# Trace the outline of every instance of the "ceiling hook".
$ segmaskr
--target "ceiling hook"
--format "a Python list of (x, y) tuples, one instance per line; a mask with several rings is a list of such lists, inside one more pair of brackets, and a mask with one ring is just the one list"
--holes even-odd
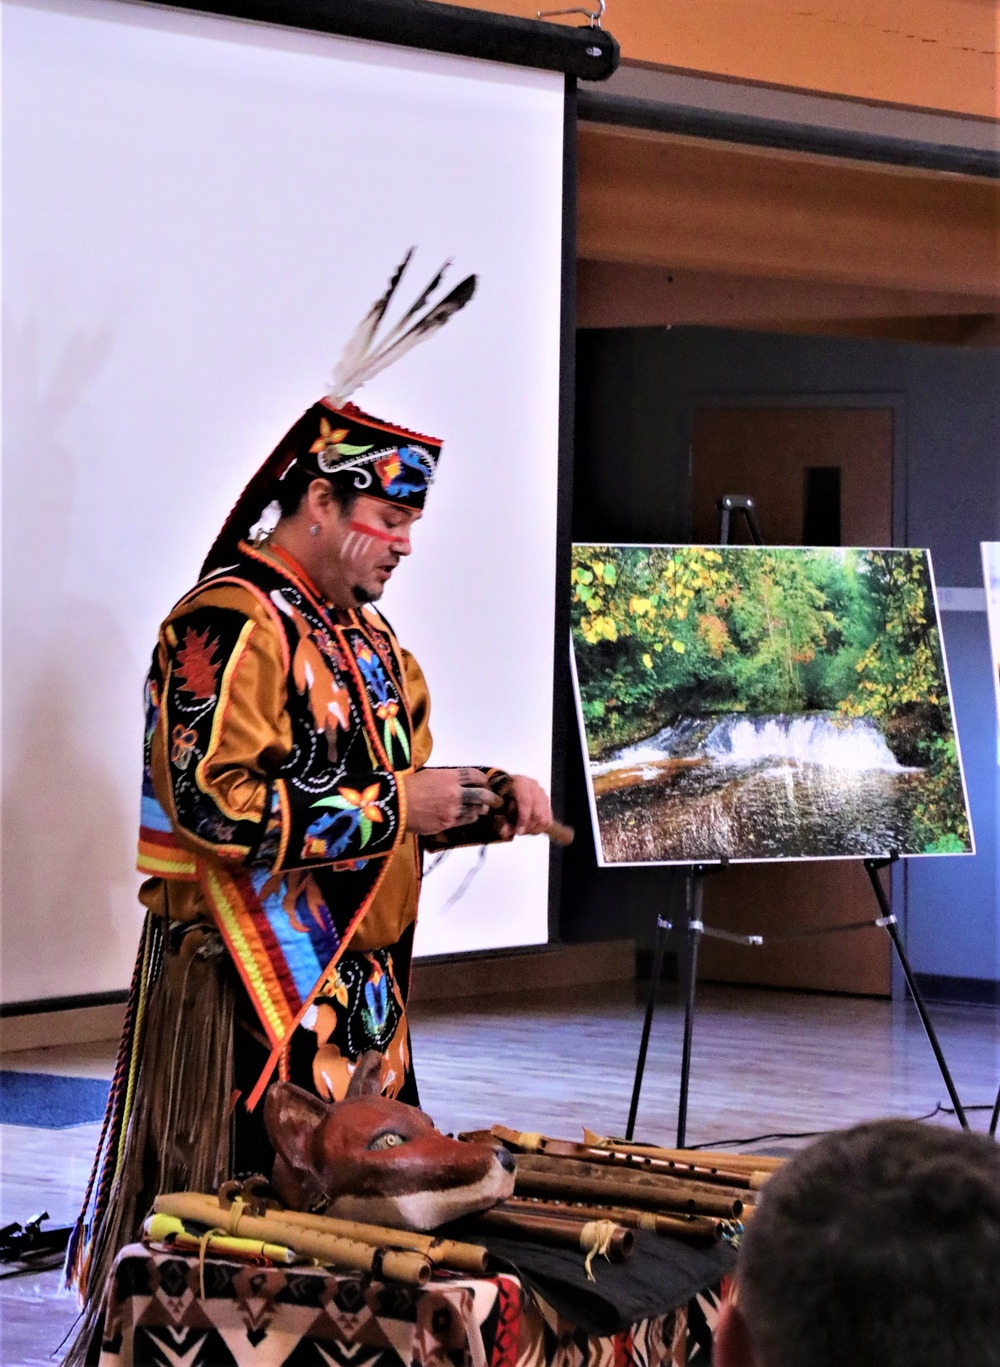
[(597, 0), (598, 8), (594, 11), (578, 7), (548, 11), (537, 11), (537, 19), (576, 14), (581, 15), (588, 19), (590, 28), (601, 29), (603, 16), (605, 12), (607, 0)]

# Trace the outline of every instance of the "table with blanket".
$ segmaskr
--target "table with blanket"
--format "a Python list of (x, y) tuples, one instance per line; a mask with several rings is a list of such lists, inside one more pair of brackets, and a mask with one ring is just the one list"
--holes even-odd
[(699, 1322), (733, 1263), (733, 1251), (723, 1244), (704, 1251), (640, 1232), (634, 1257), (625, 1264), (598, 1263), (596, 1283), (587, 1281), (579, 1254), (490, 1237), (491, 1274), (477, 1278), (438, 1272), (424, 1288), (385, 1283), (364, 1274), (309, 1267), (257, 1267), (212, 1257), (204, 1259), (130, 1244), (118, 1257), (106, 1300), (101, 1367), (231, 1367), (488, 1367), (679, 1367), (698, 1358), (697, 1337), (690, 1341), (689, 1306)]

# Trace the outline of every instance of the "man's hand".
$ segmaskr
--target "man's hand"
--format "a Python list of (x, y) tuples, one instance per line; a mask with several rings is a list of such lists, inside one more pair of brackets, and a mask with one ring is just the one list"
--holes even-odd
[(546, 834), (553, 820), (551, 806), (547, 794), (534, 779), (521, 775), (512, 775), (514, 809), (501, 831), (502, 836), (508, 839), (518, 835)]
[(453, 827), (472, 824), (488, 811), (502, 805), (501, 799), (487, 787), (486, 775), (477, 769), (436, 769), (430, 768), (404, 776), (406, 803), (406, 829), (418, 835), (433, 835)]

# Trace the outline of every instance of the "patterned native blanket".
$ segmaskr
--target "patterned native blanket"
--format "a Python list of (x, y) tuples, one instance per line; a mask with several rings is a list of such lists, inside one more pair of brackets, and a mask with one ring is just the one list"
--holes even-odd
[(530, 1297), (516, 1277), (505, 1273), (477, 1280), (441, 1273), (423, 1288), (384, 1284), (358, 1273), (330, 1273), (322, 1269), (252, 1267), (214, 1258), (204, 1261), (204, 1297), (200, 1296), (199, 1260), (131, 1245), (118, 1258), (109, 1289), (100, 1367), (322, 1367), (683, 1367), (686, 1314), (679, 1310), (647, 1321), (609, 1338), (587, 1337)]

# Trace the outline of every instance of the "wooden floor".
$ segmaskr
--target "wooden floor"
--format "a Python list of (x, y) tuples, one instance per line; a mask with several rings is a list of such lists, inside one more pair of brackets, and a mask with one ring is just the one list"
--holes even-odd
[[(702, 989), (695, 1032), (688, 1143), (708, 1145), (741, 1139), (741, 1147), (785, 1151), (803, 1141), (779, 1137), (748, 1143), (755, 1135), (784, 1136), (828, 1129), (883, 1115), (924, 1116), (948, 1098), (913, 1007), (876, 1000), (715, 987)], [(450, 1010), (431, 1002), (413, 1009), (414, 1054), (424, 1107), (445, 1131), (484, 1126), (494, 1122), (576, 1138), (583, 1124), (602, 1133), (621, 1134), (625, 1129), (643, 1007), (601, 988), (589, 992), (492, 1001)], [(72, 1220), (84, 1188), (99, 1127), (88, 1125), (60, 1131), (1, 1126), (0, 1223), (23, 1219), (46, 1208), (55, 1223)], [(48, 1365), (76, 1314), (74, 1299), (59, 1290), (59, 1273), (0, 1281), (0, 1362), (5, 1367)], [(962, 1099), (974, 1128), (986, 1129), (1000, 1076), (1000, 1012), (991, 1008), (935, 1006), (933, 1015)], [(666, 998), (657, 1009), (636, 1135), (673, 1144), (683, 1015), (677, 1002)], [(4, 1055), (1, 1066), (103, 1078), (112, 1073), (113, 1043)], [(937, 1123), (955, 1124), (948, 1114), (937, 1114)]]

